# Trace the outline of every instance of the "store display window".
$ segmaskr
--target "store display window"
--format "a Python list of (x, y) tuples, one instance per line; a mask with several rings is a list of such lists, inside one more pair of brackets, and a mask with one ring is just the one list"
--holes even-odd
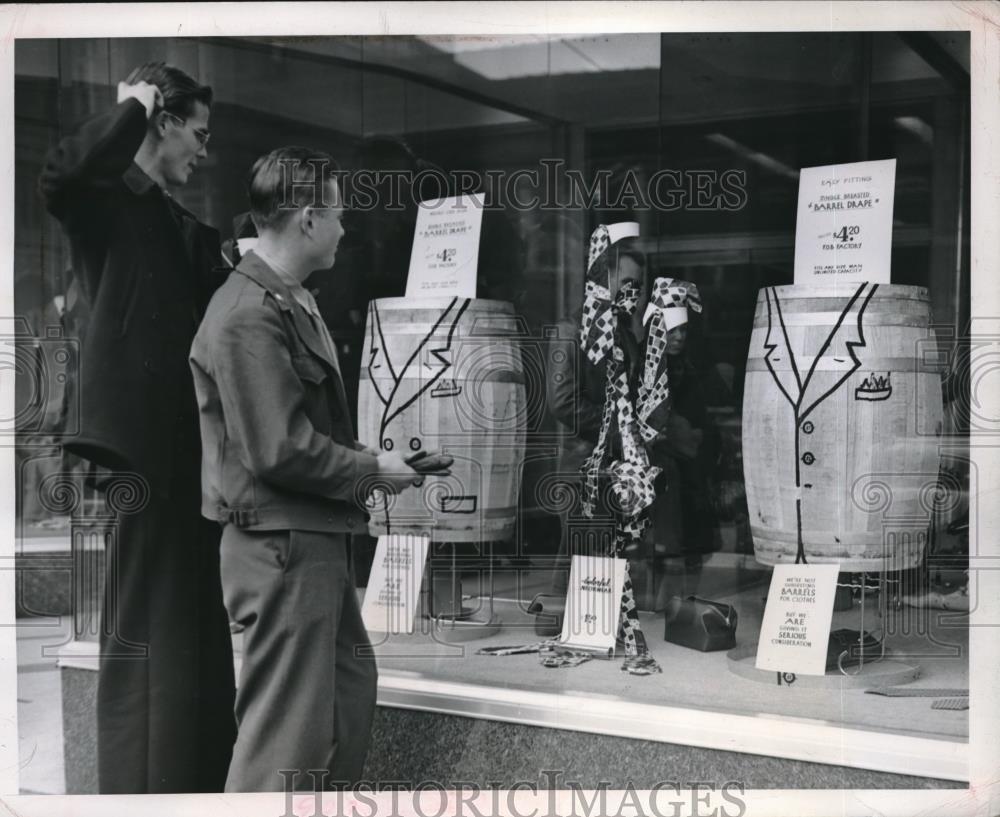
[[(370, 584), (379, 533), (427, 530), (420, 513), (435, 518), (411, 633), (374, 634), (383, 704), (961, 780), (967, 777), (969, 497), (978, 487), (969, 452), (969, 38), (962, 32), (800, 33), (475, 36), (19, 40), (16, 50), (16, 299), (35, 332), (57, 319), (74, 340), (86, 320), (64, 239), (33, 197), (44, 150), (108, 99), (119, 77), (153, 51), (192, 70), (215, 90), (210, 157), (180, 202), (218, 228), (238, 254), (246, 172), (255, 158), (278, 144), (317, 145), (343, 162), (349, 205), (337, 262), (308, 281), (335, 342), (359, 433), (369, 446), (443, 449), (467, 465), (463, 478), (427, 481), (414, 507), (371, 507), (371, 530), (353, 538), (359, 593)], [(798, 289), (794, 270), (801, 169), (895, 159), (887, 283), (818, 292)], [(825, 676), (765, 670), (754, 665), (775, 564), (838, 564)], [(473, 299), (405, 299), (421, 201), (482, 193), (483, 209)], [(628, 561), (627, 611), (612, 603), (623, 624), (612, 653), (553, 647), (574, 610), (570, 555), (612, 555)], [(71, 380), (22, 433), (20, 480), (41, 480), (52, 470), (75, 468), (89, 502), (100, 502), (83, 463), (65, 463), (58, 451), (58, 426), (73, 403)], [(437, 359), (453, 371), (424, 377), (412, 417), (403, 422), (376, 388), (378, 354), (395, 370), (441, 335), (450, 326), (456, 357)], [(815, 386), (863, 344), (872, 360), (810, 417), (805, 376), (827, 348), (838, 361), (818, 368)], [(779, 308), (801, 343), (796, 395), (783, 397), (771, 354)], [(635, 492), (650, 491), (641, 526), (616, 523), (623, 503), (607, 465), (628, 463)], [(632, 401), (646, 430), (636, 451), (606, 407), (609, 396)], [(52, 515), (29, 502), (19, 510), (23, 536)], [(617, 329), (602, 361), (597, 313), (615, 316)], [(862, 334), (830, 348), (846, 316)]]

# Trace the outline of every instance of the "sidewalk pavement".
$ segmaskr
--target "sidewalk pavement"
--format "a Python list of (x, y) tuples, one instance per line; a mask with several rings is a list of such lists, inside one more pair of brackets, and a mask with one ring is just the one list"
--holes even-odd
[(21, 618), (17, 620), (17, 684), (20, 792), (24, 794), (65, 794), (65, 776), (63, 758), (63, 734), (60, 671), (57, 666), (57, 648), (69, 641), (72, 624), (71, 616), (54, 618)]

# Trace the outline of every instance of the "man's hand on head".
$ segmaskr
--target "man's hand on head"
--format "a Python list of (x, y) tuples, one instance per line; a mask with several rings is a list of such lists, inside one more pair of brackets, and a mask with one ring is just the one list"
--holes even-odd
[(133, 85), (123, 82), (118, 82), (118, 93), (117, 100), (119, 104), (129, 98), (136, 98), (146, 109), (148, 120), (157, 108), (162, 108), (164, 104), (163, 94), (157, 86), (142, 81)]

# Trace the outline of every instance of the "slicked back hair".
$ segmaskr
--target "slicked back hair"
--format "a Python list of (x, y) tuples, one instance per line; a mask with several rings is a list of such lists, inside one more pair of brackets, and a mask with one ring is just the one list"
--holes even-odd
[(213, 96), (211, 87), (199, 84), (194, 78), (175, 66), (162, 62), (148, 62), (134, 69), (124, 81), (129, 84), (136, 84), (143, 81), (158, 87), (164, 98), (164, 110), (186, 119), (193, 114), (195, 101), (211, 107)]

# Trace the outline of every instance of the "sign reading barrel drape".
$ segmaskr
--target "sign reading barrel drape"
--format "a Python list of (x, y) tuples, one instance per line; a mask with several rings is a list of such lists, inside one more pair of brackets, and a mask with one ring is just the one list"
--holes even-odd
[(849, 283), (890, 283), (890, 268), (896, 159), (806, 168), (800, 171), (794, 259), (794, 281), (795, 285)]
[(418, 211), (405, 294), (409, 298), (421, 298), (457, 295), (463, 297), (474, 298), (476, 294), (478, 259), (484, 200), (483, 194), (475, 193), (421, 202)]

